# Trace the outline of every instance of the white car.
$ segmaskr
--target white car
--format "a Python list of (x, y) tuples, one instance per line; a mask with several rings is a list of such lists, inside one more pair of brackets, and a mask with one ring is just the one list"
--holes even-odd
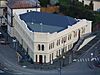
[(2, 44), (6, 44), (6, 40), (3, 38), (1, 39), (0, 40), (1, 45)]

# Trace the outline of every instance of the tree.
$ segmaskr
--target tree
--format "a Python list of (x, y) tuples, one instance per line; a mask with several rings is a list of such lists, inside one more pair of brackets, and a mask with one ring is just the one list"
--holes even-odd
[(43, 7), (48, 7), (46, 6), (50, 4), (50, 0), (38, 0), (40, 1), (40, 5)]

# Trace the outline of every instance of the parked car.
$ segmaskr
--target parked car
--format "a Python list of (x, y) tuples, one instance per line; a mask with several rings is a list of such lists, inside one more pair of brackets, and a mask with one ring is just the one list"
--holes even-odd
[(0, 44), (6, 44), (6, 40), (3, 38), (1, 39), (0, 40)]

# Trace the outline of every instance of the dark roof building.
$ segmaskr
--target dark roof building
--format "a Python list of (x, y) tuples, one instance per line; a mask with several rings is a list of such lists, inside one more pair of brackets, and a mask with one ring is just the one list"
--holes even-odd
[(21, 13), (20, 18), (25, 21), (29, 29), (35, 32), (50, 32), (50, 33), (54, 32), (58, 32), (67, 28), (69, 27), (67, 26), (71, 26), (77, 22), (76, 19), (73, 18), (68, 16), (63, 16), (55, 14), (52, 14), (40, 12), (30, 12), (28, 13), (22, 14)]
[(40, 7), (39, 2), (38, 0), (9, 0), (7, 4), (10, 8), (17, 9), (27, 8)]

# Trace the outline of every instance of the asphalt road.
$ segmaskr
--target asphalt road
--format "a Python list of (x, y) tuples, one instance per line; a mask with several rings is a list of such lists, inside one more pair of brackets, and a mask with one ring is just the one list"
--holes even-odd
[[(16, 58), (15, 51), (7, 45), (0, 45), (0, 63), (1, 63), (6, 66), (5, 67), (6, 72), (12, 73), (14, 75), (60, 75), (60, 71), (59, 71), (55, 69), (56, 70), (45, 71), (30, 69), (24, 68), (19, 65), (18, 64), (16, 61), (17, 59)], [(62, 75), (100, 75), (100, 68), (94, 68), (92, 69), (88, 67), (88, 62), (76, 62), (72, 64), (70, 64), (70, 65), (63, 68), (62, 67), (61, 74)], [(89, 48), (80, 58), (89, 58), (91, 57), (90, 54), (95, 51), (100, 49), (99, 47), (100, 45), (100, 40), (98, 41)], [(4, 75), (2, 74), (0, 74), (0, 75)], [(7, 75), (9, 75), (8, 73)]]

